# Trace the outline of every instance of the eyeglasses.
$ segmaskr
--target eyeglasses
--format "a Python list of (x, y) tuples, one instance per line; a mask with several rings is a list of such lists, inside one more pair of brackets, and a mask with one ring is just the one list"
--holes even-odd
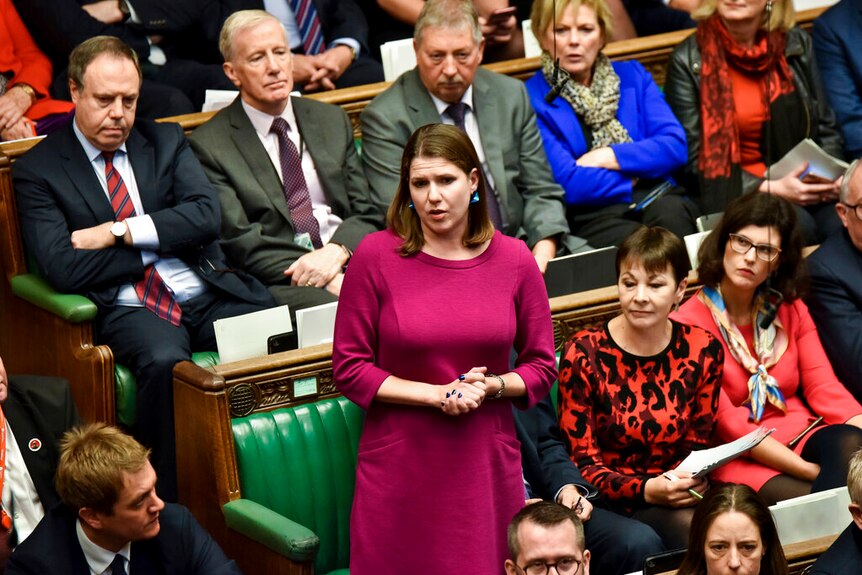
[(845, 202), (839, 202), (847, 208), (853, 210), (856, 216), (860, 220), (862, 220), (862, 203), (853, 205)]
[(524, 566), (517, 566), (519, 570), (528, 575), (548, 575), (552, 566), (559, 575), (572, 575), (578, 572), (582, 563), (574, 557), (564, 557), (553, 563), (547, 563), (541, 560), (534, 561)]
[(781, 249), (770, 244), (755, 244), (748, 238), (742, 235), (731, 233), (729, 237), (731, 249), (735, 252), (741, 254), (747, 254), (752, 247), (755, 248), (756, 257), (767, 262), (771, 262), (775, 260), (781, 252)]

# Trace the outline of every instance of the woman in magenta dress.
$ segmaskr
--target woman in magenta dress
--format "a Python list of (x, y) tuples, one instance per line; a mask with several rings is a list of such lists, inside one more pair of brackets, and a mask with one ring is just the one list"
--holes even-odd
[[(506, 556), (506, 525), (525, 502), (518, 443), (513, 425), (512, 400), (520, 407), (531, 406), (546, 394), (556, 376), (553, 336), (547, 292), (535, 261), (525, 243), (495, 232), (487, 215), (481, 165), (467, 135), (453, 126), (431, 125), (418, 129), (407, 143), (402, 160), (400, 186), (387, 215), (388, 230), (369, 235), (354, 252), (342, 290), (336, 322), (333, 367), (337, 387), (367, 412), (359, 448), (355, 494), (351, 520), (351, 574), (409, 573), (434, 575), (467, 571), (486, 574), (500, 573)], [(516, 351), (515, 367), (510, 369), (511, 349)]]
[[(862, 444), (862, 407), (837, 379), (826, 356), (812, 320), (798, 293), (804, 274), (800, 237), (792, 204), (776, 196), (754, 192), (731, 201), (714, 232), (706, 238), (699, 251), (699, 277), (705, 287), (681, 307), (677, 320), (707, 329), (723, 342), (725, 351), (723, 376), (716, 420), (716, 441), (729, 442), (762, 425), (777, 431), (746, 455), (715, 470), (711, 477), (721, 482), (745, 483), (755, 489), (770, 503), (846, 484), (848, 459)], [(796, 445), (788, 446), (819, 415), (826, 424), (806, 433)], [(774, 321), (768, 322), (770, 305), (778, 306)]]

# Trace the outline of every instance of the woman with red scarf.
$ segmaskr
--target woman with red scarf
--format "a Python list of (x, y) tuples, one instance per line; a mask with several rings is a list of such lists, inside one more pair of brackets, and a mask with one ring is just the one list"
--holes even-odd
[(804, 176), (808, 165), (801, 164), (784, 178), (769, 180), (764, 177), (767, 167), (775, 163), (803, 139), (811, 138), (828, 153), (838, 157), (842, 156), (842, 142), (832, 110), (828, 106), (813, 55), (811, 40), (803, 30), (794, 27), (795, 13), (791, 0), (705, 0), (693, 16), (700, 20), (696, 33), (677, 46), (670, 59), (665, 89), (666, 99), (686, 130), (690, 156), (685, 172), (679, 179), (699, 202), (704, 213), (723, 211), (728, 201), (744, 193), (759, 191), (781, 196), (794, 204), (806, 245), (818, 242), (840, 226), (834, 207), (838, 192), (838, 184)]

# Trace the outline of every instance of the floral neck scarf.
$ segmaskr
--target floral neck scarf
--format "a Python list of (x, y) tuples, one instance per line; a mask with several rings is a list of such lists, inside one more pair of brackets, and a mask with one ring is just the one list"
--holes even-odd
[(752, 319), (754, 331), (754, 347), (757, 358), (751, 355), (748, 345), (739, 329), (730, 318), (719, 288), (706, 286), (699, 292), (697, 297), (710, 311), (733, 358), (753, 375), (748, 379), (749, 398), (743, 403), (749, 407), (753, 422), (759, 423), (763, 415), (766, 402), (770, 403), (783, 412), (786, 412), (785, 399), (774, 377), (768, 374), (767, 369), (775, 366), (789, 345), (786, 331), (777, 317), (767, 329), (760, 329), (760, 322), (764, 315), (762, 295), (756, 297)]

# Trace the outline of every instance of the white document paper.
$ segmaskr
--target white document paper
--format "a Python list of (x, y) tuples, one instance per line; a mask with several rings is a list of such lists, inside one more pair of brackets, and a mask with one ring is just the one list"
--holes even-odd
[(690, 455), (686, 457), (674, 471), (679, 472), (687, 472), (696, 477), (704, 476), (714, 469), (738, 457), (747, 451), (755, 447), (766, 437), (776, 430), (761, 427), (731, 442), (713, 448), (693, 451)]
[(769, 508), (775, 521), (780, 541), (784, 545), (810, 540), (842, 532), (853, 520), (848, 508), (851, 501), (847, 488), (843, 486), (779, 502)]
[(335, 320), (338, 301), (298, 310), (296, 314), (298, 342), (298, 348), (303, 348), (324, 343), (329, 343), (333, 342)]
[(403, 73), (412, 69), (416, 66), (416, 57), (412, 38), (398, 40), (387, 42), (381, 45), (381, 57), (384, 70), (384, 77), (385, 81), (390, 82), (398, 78)]
[(240, 93), (234, 90), (221, 90), (207, 89), (205, 92), (205, 101), (202, 107), (202, 112), (215, 111), (226, 107), (232, 103)]
[(288, 305), (273, 308), (214, 321), (214, 327), (220, 363), (226, 363), (254, 357), (266, 356), (268, 352), (267, 345), (269, 337), (289, 332), (293, 329)]
[(833, 182), (845, 172), (849, 165), (845, 162), (828, 154), (809, 137), (800, 142), (780, 160), (771, 166), (769, 177), (774, 180), (781, 179), (802, 164), (808, 162), (808, 169), (802, 176), (810, 174)]

